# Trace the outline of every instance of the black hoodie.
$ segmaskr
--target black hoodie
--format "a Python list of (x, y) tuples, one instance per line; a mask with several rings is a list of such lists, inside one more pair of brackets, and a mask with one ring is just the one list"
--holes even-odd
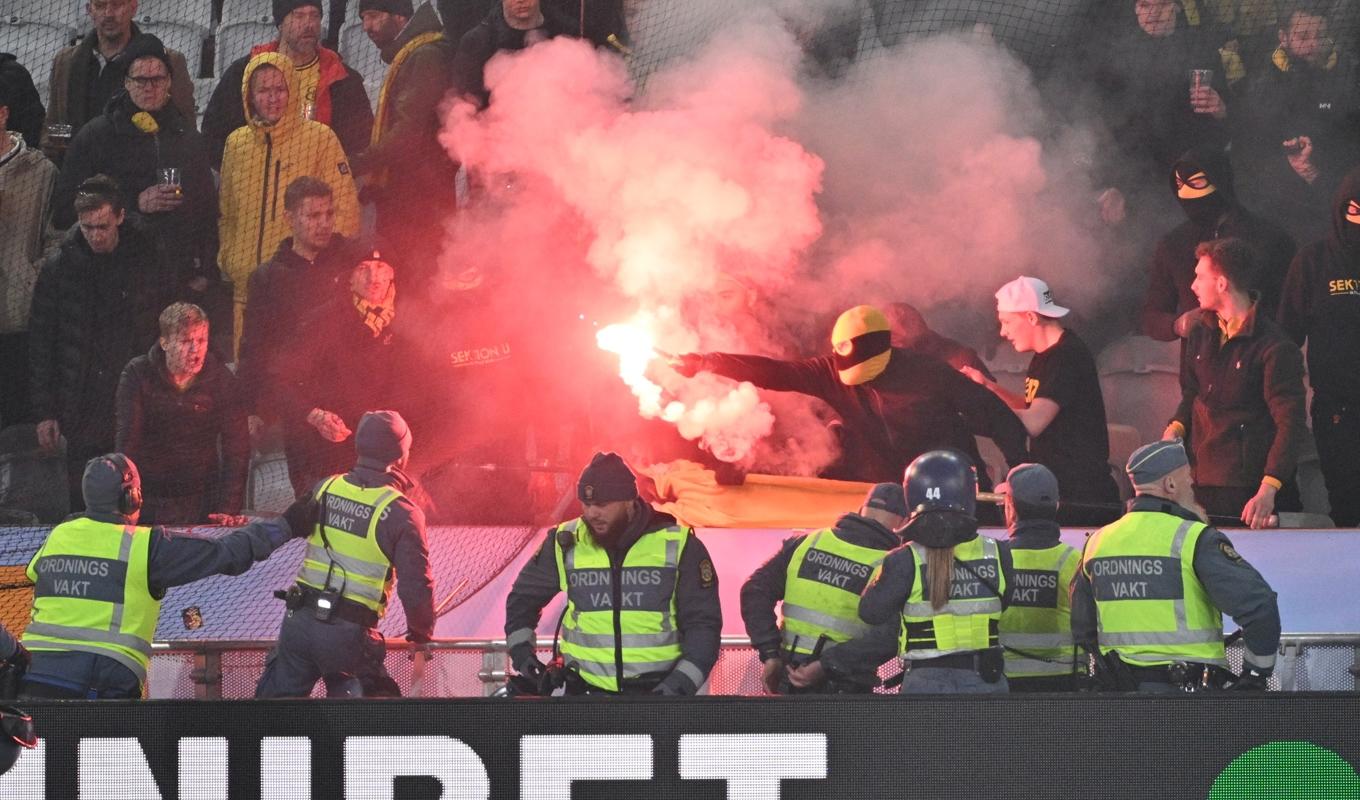
[(1347, 402), (1360, 402), (1360, 225), (1345, 221), (1345, 209), (1350, 200), (1360, 200), (1360, 167), (1346, 175), (1335, 194), (1332, 205), (1332, 234), (1327, 238), (1307, 245), (1295, 256), (1284, 285), (1279, 316), (1280, 325), (1301, 347), (1307, 340), (1307, 363), (1310, 382), (1316, 392)]
[(1256, 289), (1260, 294), (1261, 314), (1273, 318), (1278, 304), (1280, 287), (1296, 249), (1295, 243), (1282, 228), (1256, 215), (1240, 204), (1235, 193), (1233, 173), (1228, 159), (1217, 150), (1187, 151), (1173, 166), (1170, 174), (1171, 190), (1175, 193), (1175, 174), (1178, 168), (1187, 175), (1202, 170), (1218, 191), (1201, 200), (1181, 201), (1183, 208), (1192, 204), (1216, 206), (1211, 213), (1200, 214), (1192, 207), (1186, 209), (1188, 219), (1158, 240), (1150, 265), (1147, 292), (1141, 314), (1141, 331), (1155, 339), (1169, 342), (1177, 338), (1172, 326), (1178, 316), (1199, 306), (1190, 286), (1194, 278), (1195, 248), (1202, 242), (1225, 237), (1239, 237), (1255, 245), (1261, 258), (1261, 268)]

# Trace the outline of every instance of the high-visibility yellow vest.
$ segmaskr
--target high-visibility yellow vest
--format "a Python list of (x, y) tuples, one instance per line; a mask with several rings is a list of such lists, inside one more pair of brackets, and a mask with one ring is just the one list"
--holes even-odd
[(863, 635), (869, 628), (858, 616), (859, 597), (874, 570), (884, 559), (886, 550), (852, 544), (839, 538), (831, 528), (808, 534), (793, 552), (787, 572), (782, 608), (782, 629), (784, 646), (788, 652), (805, 655), (812, 653), (820, 637), (824, 636), (832, 643), (840, 643)]
[(998, 545), (994, 539), (980, 535), (954, 547), (955, 561), (948, 603), (938, 610), (931, 606), (926, 574), (927, 555), (925, 547), (915, 542), (909, 543), (915, 559), (915, 575), (912, 587), (902, 613), (903, 623), (899, 639), (899, 648), (903, 661), (934, 658), (952, 654), (978, 651), (997, 646), (1002, 605), (1001, 598), (1007, 590), (1006, 579), (1001, 568)]
[(398, 489), (388, 486), (364, 488), (353, 485), (340, 476), (332, 476), (318, 491), (316, 497), (320, 506), (317, 526), (307, 540), (307, 550), (297, 579), (300, 584), (319, 590), (339, 590), (342, 597), (366, 606), (380, 615), (384, 613), (392, 582), (391, 562), (380, 548), (377, 537), (377, 526), (388, 506), (403, 495)]
[(1069, 588), (1080, 562), (1079, 553), (1073, 548), (1060, 542), (1046, 549), (1012, 549), (1013, 569), (1009, 586), (1009, 602), (1000, 619), (1000, 644), (1023, 652), (1005, 651), (1005, 674), (1009, 677), (1033, 677), (1072, 674), (1074, 664), (1073, 641), (1070, 624), (1071, 611)]
[(25, 647), (33, 651), (79, 651), (108, 657), (130, 669), (144, 685), (161, 601), (152, 595), (147, 581), (151, 528), (109, 523), (81, 517), (63, 523), (54, 528), (27, 567), (27, 575), (35, 584), (31, 620), (22, 638)]
[(1091, 583), (1097, 611), (1099, 648), (1104, 655), (1115, 649), (1123, 660), (1138, 665), (1163, 665), (1185, 660), (1227, 667), (1220, 610), (1214, 607), (1193, 569), (1195, 547), (1206, 525), (1161, 512), (1134, 511), (1096, 532), (1087, 543), (1080, 567)]
[[(615, 608), (609, 552), (597, 543), (583, 520), (578, 518), (559, 527), (574, 533), (564, 549), (562, 536), (553, 536), (561, 590), (567, 593), (567, 609), (562, 624), (561, 650), (567, 664), (575, 663), (582, 678), (589, 684), (610, 691), (620, 691), (620, 680), (670, 671), (682, 657), (676, 615), (675, 592), (680, 559), (692, 531), (679, 525), (643, 534), (627, 551), (620, 569), (619, 608)], [(621, 638), (615, 636), (616, 626)]]

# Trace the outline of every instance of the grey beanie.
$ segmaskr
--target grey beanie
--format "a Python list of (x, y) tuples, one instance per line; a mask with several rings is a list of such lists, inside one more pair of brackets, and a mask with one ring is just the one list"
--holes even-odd
[(383, 470), (407, 457), (412, 443), (412, 435), (406, 421), (398, 412), (391, 410), (377, 410), (364, 413), (359, 422), (355, 434), (355, 445), (358, 465)]
[(121, 514), (120, 502), (126, 488), (140, 488), (140, 476), (135, 464), (127, 456), (115, 453), (92, 458), (87, 462), (82, 478), (82, 494), (87, 510), (98, 513)]

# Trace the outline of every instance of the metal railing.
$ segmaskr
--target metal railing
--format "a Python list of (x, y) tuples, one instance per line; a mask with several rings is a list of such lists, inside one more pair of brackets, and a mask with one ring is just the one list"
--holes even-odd
[[(276, 645), (274, 640), (164, 641), (153, 645), (150, 696), (214, 700), (252, 697), (254, 682), (264, 667), (265, 653)], [(1284, 634), (1270, 688), (1281, 691), (1354, 691), (1360, 672), (1360, 634)], [(428, 669), (439, 677), (429, 684), (428, 696), (488, 696), (507, 680), (506, 642), (502, 639), (438, 639), (431, 642)], [(758, 659), (745, 636), (724, 636), (718, 662), (712, 671), (705, 691), (712, 694), (737, 695), (761, 695)], [(389, 640), (386, 667), (405, 691), (410, 687), (410, 642)], [(1235, 671), (1241, 668), (1241, 644), (1229, 648), (1229, 662)], [(542, 657), (548, 657), (552, 644), (551, 637), (541, 637), (536, 644)], [(894, 661), (882, 666), (880, 675), (894, 674), (898, 668)]]

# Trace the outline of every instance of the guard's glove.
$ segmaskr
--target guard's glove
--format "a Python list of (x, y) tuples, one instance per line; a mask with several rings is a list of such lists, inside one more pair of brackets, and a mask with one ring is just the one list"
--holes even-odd
[(1231, 691), (1266, 691), (1268, 687), (1268, 682), (1272, 671), (1244, 665), (1244, 671), (1239, 677), (1225, 688)]
[(685, 377), (690, 378), (704, 370), (705, 357), (701, 354), (695, 353), (686, 353), (677, 356), (669, 361), (670, 365), (676, 372)]
[(663, 681), (652, 690), (651, 694), (658, 696), (683, 696), (683, 693), (675, 687)]
[(1193, 309), (1180, 315), (1173, 323), (1173, 329), (1176, 335), (1180, 338), (1187, 338), (1193, 329), (1202, 322), (1204, 312), (1199, 309)]
[(536, 683), (540, 681), (547, 672), (547, 667), (535, 656), (532, 655), (527, 658), (515, 662), (514, 667), (518, 673)]
[(7, 658), (0, 662), (2, 664), (15, 668), (20, 675), (24, 674), (27, 670), (31, 662), (31, 654), (21, 643), (15, 642), (16, 650)]

